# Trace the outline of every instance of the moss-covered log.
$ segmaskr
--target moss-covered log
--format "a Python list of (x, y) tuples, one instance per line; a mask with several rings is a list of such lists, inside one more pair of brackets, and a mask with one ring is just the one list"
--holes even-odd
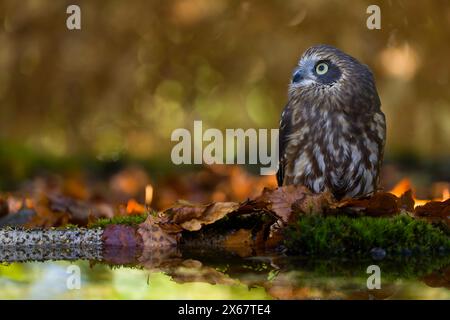
[(383, 255), (383, 251), (388, 254), (401, 254), (405, 255), (418, 254), (450, 253), (450, 234), (446, 226), (440, 227), (418, 219), (414, 219), (406, 215), (399, 215), (392, 217), (359, 217), (337, 216), (299, 216), (296, 222), (286, 228), (284, 233), (285, 239), (284, 243), (290, 254), (321, 255), (335, 256), (345, 254), (354, 255), (371, 253)]

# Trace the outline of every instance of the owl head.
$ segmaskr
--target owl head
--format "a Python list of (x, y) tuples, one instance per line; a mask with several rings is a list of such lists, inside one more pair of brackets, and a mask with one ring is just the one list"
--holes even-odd
[(334, 47), (327, 45), (317, 45), (306, 50), (300, 59), (298, 65), (294, 70), (289, 88), (289, 97), (304, 100), (309, 100), (317, 102), (324, 99), (329, 103), (335, 101), (342, 105), (346, 105), (353, 104), (355, 99), (369, 99), (373, 101), (378, 99), (375, 83), (372, 73), (368, 66), (359, 62), (354, 58)]

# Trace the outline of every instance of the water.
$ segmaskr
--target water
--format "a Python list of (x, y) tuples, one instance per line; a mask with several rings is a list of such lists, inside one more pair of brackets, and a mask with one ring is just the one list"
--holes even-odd
[[(238, 253), (220, 252), (213, 250), (182, 250), (174, 249), (169, 251), (146, 251), (142, 252), (128, 251), (106, 255), (102, 261), (89, 260), (28, 262), (3, 262), (0, 266), (0, 299), (450, 299), (450, 268), (449, 257), (415, 257), (377, 260), (348, 258), (306, 258), (269, 254), (256, 257), (241, 257)], [(380, 279), (381, 289), (367, 289), (368, 276), (367, 269), (371, 265), (380, 266)]]

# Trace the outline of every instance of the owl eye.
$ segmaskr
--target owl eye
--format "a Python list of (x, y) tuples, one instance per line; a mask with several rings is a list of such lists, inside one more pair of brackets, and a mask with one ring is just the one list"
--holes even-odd
[(326, 63), (324, 62), (318, 63), (315, 69), (315, 72), (319, 75), (323, 75), (327, 73), (329, 68), (327, 63), (326, 65)]

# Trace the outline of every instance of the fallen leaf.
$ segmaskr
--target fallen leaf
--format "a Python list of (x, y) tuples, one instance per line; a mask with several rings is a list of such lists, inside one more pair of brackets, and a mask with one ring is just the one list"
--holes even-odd
[(276, 216), (286, 223), (290, 221), (293, 212), (310, 214), (308, 213), (322, 213), (324, 208), (333, 200), (330, 194), (314, 194), (307, 188), (303, 186), (293, 185), (289, 185), (276, 188), (277, 189), (269, 189), (265, 188), (260, 196), (254, 200), (257, 202), (261, 202), (266, 204), (266, 209), (274, 212)]
[(160, 217), (156, 217), (149, 215), (146, 220), (138, 226), (138, 232), (141, 236), (145, 247), (155, 247), (176, 246), (181, 236), (179, 233), (169, 233), (165, 231), (159, 224), (167, 224), (168, 221)]
[(375, 193), (372, 197), (368, 198), (358, 199), (347, 199), (340, 201), (337, 205), (333, 206), (339, 211), (345, 211), (350, 213), (354, 213), (364, 215), (377, 217), (380, 216), (392, 216), (399, 213), (399, 199), (394, 195), (390, 193)]
[(139, 215), (145, 213), (146, 209), (144, 205), (142, 205), (135, 200), (133, 199), (128, 200), (126, 210), (126, 211), (128, 215)]
[(30, 218), (25, 224), (25, 227), (31, 228), (42, 227), (46, 228), (58, 226), (62, 226), (68, 224), (70, 219), (70, 214), (66, 212), (54, 211), (50, 209), (50, 201), (48, 197), (44, 196), (40, 196), (35, 202), (34, 211), (37, 213)]
[(73, 223), (78, 225), (83, 226), (87, 225), (89, 215), (92, 209), (90, 205), (86, 202), (74, 199), (59, 195), (53, 194), (47, 195), (48, 201), (48, 207), (51, 211), (56, 212), (64, 213), (68, 215), (70, 223)]
[(137, 259), (141, 254), (143, 245), (142, 239), (140, 235), (134, 227), (123, 225), (107, 225), (102, 234), (103, 248), (103, 260), (113, 264), (124, 264), (135, 263)]
[(331, 204), (335, 202), (334, 198), (331, 193), (327, 192), (317, 194), (312, 194), (297, 200), (293, 203), (292, 207), (295, 212), (303, 214), (322, 214), (326, 213)]
[(450, 227), (450, 198), (445, 201), (433, 201), (429, 202), (422, 206), (417, 206), (414, 211), (415, 216), (428, 220), (431, 222), (442, 222)]
[(127, 247), (132, 248), (130, 247), (135, 247), (142, 246), (142, 239), (140, 235), (137, 231), (135, 227), (124, 225), (109, 225), (105, 227), (102, 236), (102, 240), (105, 246)]
[(207, 225), (215, 222), (221, 219), (229, 213), (235, 211), (240, 207), (239, 203), (231, 202), (219, 202), (211, 204), (203, 205), (183, 204), (179, 204), (165, 211), (166, 214), (173, 217), (172, 222), (180, 225), (184, 229), (190, 231), (196, 231), (201, 229), (202, 225)]
[(415, 202), (413, 196), (412, 191), (410, 188), (409, 190), (403, 193), (400, 197), (398, 203), (399, 209), (402, 209), (408, 212), (413, 212), (414, 210), (414, 206)]

